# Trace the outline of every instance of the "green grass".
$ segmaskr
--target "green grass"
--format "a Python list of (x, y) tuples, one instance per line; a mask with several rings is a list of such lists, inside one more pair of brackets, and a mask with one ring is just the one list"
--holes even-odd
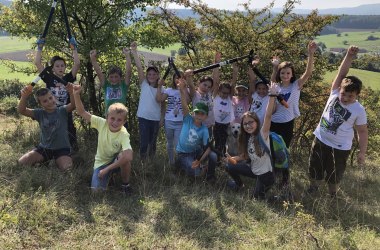
[[(32, 81), (34, 76), (31, 76), (24, 73), (15, 72), (6, 66), (5, 62), (0, 60), (0, 80), (12, 80), (17, 79), (21, 81), (22, 82), (28, 82)], [(30, 62), (12, 62), (18, 67), (26, 68), (26, 67), (30, 68), (34, 67), (32, 63)]]
[[(137, 159), (132, 163), (133, 172), (131, 183), (134, 189), (132, 197), (125, 197), (116, 190), (121, 180), (116, 178), (116, 186), (104, 194), (92, 195), (88, 187), (91, 179), (93, 159), (96, 148), (96, 141), (93, 134), (79, 130), (81, 151), (75, 158), (76, 167), (70, 173), (62, 173), (53, 164), (29, 168), (19, 166), (15, 163), (20, 155), (30, 149), (38, 139), (37, 124), (29, 119), (17, 119), (10, 117), (0, 117), (0, 186), (0, 249), (216, 249), (380, 249), (380, 222), (379, 199), (380, 171), (378, 161), (367, 165), (364, 172), (356, 167), (348, 168), (338, 200), (327, 199), (325, 189), (313, 198), (303, 193), (307, 185), (306, 162), (298, 161), (293, 165), (292, 174), (296, 203), (272, 204), (251, 200), (249, 194), (254, 184), (252, 179), (244, 179), (246, 188), (237, 193), (225, 189), (227, 174), (221, 169), (217, 169), (218, 181), (215, 185), (206, 185), (200, 180), (192, 181), (183, 176), (174, 175), (166, 164), (167, 158), (164, 152), (164, 142), (160, 139), (158, 155), (154, 162), (142, 166)], [(138, 151), (136, 146), (135, 157)]]
[[(362, 80), (364, 86), (369, 87), (370, 87), (375, 90), (380, 90), (380, 73), (376, 72), (367, 71), (358, 69), (350, 69), (348, 75), (352, 75), (356, 76), (360, 79)], [(331, 83), (334, 79), (337, 73), (337, 70), (332, 72), (327, 72), (324, 77), (324, 80), (329, 83)]]
[(151, 50), (144, 48), (139, 48), (139, 50), (144, 51), (151, 52), (159, 54), (162, 54), (167, 56), (171, 56), (171, 50), (175, 50), (177, 54), (179, 47), (180, 49), (181, 45), (180, 43), (176, 43), (164, 49), (159, 48), (155, 48), (152, 50)]
[(13, 52), (17, 51), (30, 50), (33, 41), (29, 40), (21, 39), (17, 37), (0, 36), (0, 53)]
[[(367, 37), (371, 35), (380, 38), (380, 31), (373, 31), (375, 32), (367, 31), (359, 31), (357, 32), (343, 32), (339, 38), (336, 34), (325, 35), (317, 37), (315, 41), (325, 43), (328, 49), (331, 48), (346, 48), (350, 45), (356, 45), (360, 47), (358, 48), (366, 49), (370, 52), (378, 52), (380, 49), (380, 40), (370, 41), (366, 41)], [(347, 41), (349, 45), (346, 45), (342, 42)]]

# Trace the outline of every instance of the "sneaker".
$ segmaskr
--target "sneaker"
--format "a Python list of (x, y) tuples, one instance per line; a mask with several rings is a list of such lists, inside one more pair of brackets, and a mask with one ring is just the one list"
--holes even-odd
[(131, 185), (129, 184), (125, 185), (122, 185), (121, 187), (122, 191), (124, 194), (129, 196), (130, 194), (131, 196), (132, 190)]
[(238, 185), (237, 184), (234, 180), (228, 180), (227, 183), (227, 188), (228, 186), (231, 190), (236, 191), (237, 191), (245, 185), (240, 186)]

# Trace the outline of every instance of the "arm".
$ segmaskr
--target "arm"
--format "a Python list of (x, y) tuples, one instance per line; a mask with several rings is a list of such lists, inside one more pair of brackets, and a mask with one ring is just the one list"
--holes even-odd
[(307, 80), (308, 80), (312, 73), (314, 66), (314, 54), (317, 48), (317, 44), (313, 41), (310, 41), (308, 44), (308, 57), (306, 69), (302, 76), (299, 78), (298, 83), (299, 88), (301, 89)]
[[(249, 65), (247, 72), (249, 83), (249, 88), (248, 95), (249, 103), (252, 103), (252, 96), (255, 91), (255, 84), (257, 80), (257, 77), (252, 68)], [(252, 61), (252, 67), (256, 67), (258, 65), (259, 61), (259, 60), (257, 57), (256, 59)]]
[(238, 77), (239, 68), (237, 64), (238, 63), (234, 63), (232, 64), (233, 68), (231, 83), (231, 87), (232, 91), (231, 90), (231, 95), (232, 97), (235, 93), (235, 89)]
[(368, 129), (366, 124), (362, 125), (358, 125), (355, 127), (357, 131), (358, 137), (359, 147), (359, 151), (357, 157), (358, 164), (361, 165), (365, 163), (365, 157), (367, 149), (368, 143)]
[(162, 79), (160, 79), (158, 83), (156, 97), (156, 101), (160, 103), (161, 102), (165, 101), (168, 96), (167, 94), (163, 93), (162, 92), (162, 87), (164, 84), (164, 80)]
[(80, 97), (81, 87), (80, 85), (73, 85), (74, 99), (77, 111), (78, 114), (84, 119), (88, 122), (91, 122), (91, 114), (85, 110), (82, 102)]
[(277, 73), (278, 69), (278, 65), (280, 64), (280, 58), (278, 56), (274, 56), (271, 61), (272, 65), (272, 69), (271, 80), (272, 82), (276, 82), (277, 81), (276, 78)]
[(178, 87), (180, 91), (181, 98), (181, 102), (183, 114), (183, 116), (185, 116), (190, 113), (188, 106), (188, 104), (186, 100), (187, 93), (185, 81), (183, 79), (179, 79), (178, 82)]
[[(220, 81), (220, 67), (218, 67), (213, 69), (212, 77), (213, 79), (213, 85), (210, 91), (211, 91), (212, 96), (215, 97), (218, 93)], [(215, 60), (214, 61), (215, 63), (219, 63), (221, 59), (221, 53), (219, 52), (217, 52), (215, 56)]]
[(39, 73), (41, 73), (42, 72), (44, 68), (42, 62), (42, 53), (43, 47), (45, 43), (45, 39), (43, 38), (39, 38), (37, 41), (37, 50), (35, 58), (34, 63), (36, 66)]
[(193, 80), (193, 70), (188, 69), (188, 70), (185, 71), (184, 76), (186, 80), (187, 84), (189, 88), (189, 96), (191, 100), (194, 97), (195, 93), (195, 88)]
[(21, 91), (21, 96), (20, 100), (18, 104), (17, 111), (21, 114), (28, 117), (34, 118), (34, 114), (33, 109), (30, 109), (26, 107), (27, 100), (28, 98), (32, 93), (32, 92), (28, 87), (24, 87)]
[(206, 150), (204, 152), (199, 160), (197, 159), (192, 162), (192, 164), (191, 168), (194, 169), (195, 169), (199, 167), (201, 162), (208, 156), (211, 151), (211, 148), (208, 146)]
[(72, 83), (68, 83), (68, 86), (67, 84), (66, 88), (69, 94), (70, 98), (70, 102), (66, 107), (67, 112), (72, 112), (75, 108), (75, 99), (73, 93), (73, 85)]
[(139, 83), (141, 84), (144, 81), (145, 77), (145, 76), (141, 62), (141, 61), (137, 53), (137, 43), (135, 42), (134, 41), (131, 45), (131, 51), (134, 58), (134, 59), (138, 72)]
[(78, 53), (76, 46), (73, 50), (73, 57), (74, 63), (71, 71), (74, 78), (75, 78), (80, 68), (80, 61)]
[(105, 82), (105, 77), (97, 61), (97, 51), (95, 50), (91, 50), (90, 52), (90, 56), (91, 64), (92, 64), (95, 71), (99, 79), (100, 85), (100, 87), (104, 87), (103, 86)]
[(126, 48), (123, 48), (123, 54), (125, 55), (126, 61), (126, 66), (125, 81), (126, 85), (129, 85), (131, 81), (132, 70), (131, 61), (130, 51)]
[(331, 91), (335, 90), (339, 88), (343, 79), (345, 78), (348, 73), (350, 67), (353, 60), (357, 54), (359, 50), (360, 49), (356, 46), (350, 46), (347, 51), (346, 55), (343, 60), (338, 70), (338, 72), (332, 84)]
[(118, 157), (116, 161), (109, 165), (105, 168), (101, 170), (100, 171), (98, 175), (99, 178), (103, 178), (105, 174), (106, 174), (113, 169), (120, 168), (118, 167), (124, 166), (133, 160), (133, 151), (130, 149), (126, 149), (128, 150), (124, 150), (118, 154)]
[(264, 139), (267, 139), (269, 135), (271, 123), (271, 119), (275, 103), (277, 95), (278, 95), (280, 91), (280, 87), (276, 84), (277, 83), (271, 82), (271, 84), (269, 87), (269, 99), (270, 97), (266, 110), (263, 125), (261, 129)]

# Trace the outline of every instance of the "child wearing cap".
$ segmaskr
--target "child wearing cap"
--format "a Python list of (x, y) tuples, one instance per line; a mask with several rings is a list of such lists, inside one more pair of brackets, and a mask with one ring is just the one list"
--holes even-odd
[(216, 154), (212, 152), (209, 146), (209, 133), (207, 127), (203, 123), (207, 118), (209, 110), (208, 105), (200, 101), (195, 105), (193, 110), (194, 114), (191, 116), (186, 100), (187, 92), (185, 80), (181, 79), (177, 80), (181, 95), (181, 102), (184, 119), (183, 120), (183, 124), (178, 143), (176, 148), (177, 154), (177, 166), (184, 170), (188, 176), (198, 176), (201, 174), (200, 163), (208, 157), (208, 166), (206, 174), (206, 181), (211, 181), (215, 180), (215, 169), (217, 158)]

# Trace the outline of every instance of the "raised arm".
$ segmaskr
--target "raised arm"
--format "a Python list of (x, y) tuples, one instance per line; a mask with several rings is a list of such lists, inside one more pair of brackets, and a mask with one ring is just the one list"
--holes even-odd
[(317, 48), (317, 44), (313, 41), (310, 41), (308, 44), (308, 56), (306, 69), (302, 76), (298, 79), (298, 84), (299, 88), (302, 88), (303, 86), (310, 77), (314, 68), (314, 54)]
[(272, 112), (273, 114), (273, 109), (275, 104), (276, 98), (280, 92), (280, 87), (276, 84), (278, 83), (271, 82), (268, 93), (269, 93), (269, 98), (270, 98), (267, 106), (265, 114), (264, 119), (263, 125), (261, 129), (264, 138), (265, 140), (268, 136), (270, 131)]
[(74, 63), (71, 71), (73, 76), (73, 77), (77, 77), (76, 76), (80, 68), (80, 61), (76, 45), (74, 48), (73, 46), (73, 61)]
[(356, 125), (357, 135), (358, 133), (359, 151), (357, 157), (358, 164), (361, 165), (365, 163), (365, 157), (367, 149), (368, 143), (368, 129), (366, 124), (362, 125)]
[(137, 44), (136, 42), (132, 42), (131, 46), (131, 52), (134, 58), (135, 63), (137, 68), (138, 73), (139, 83), (141, 85), (145, 78), (145, 76), (141, 61), (140, 57), (138, 56), (137, 49)]
[(231, 81), (231, 86), (232, 92), (231, 90), (231, 95), (232, 97), (235, 93), (235, 88), (237, 83), (239, 68), (237, 64), (238, 63), (233, 63), (232, 65), (233, 69)]
[(253, 67), (257, 67), (257, 66), (259, 63), (259, 58), (255, 58), (252, 62), (252, 67), (250, 66), (248, 67), (247, 72), (249, 84), (249, 88), (248, 95), (249, 103), (252, 103), (252, 95), (255, 91), (255, 84), (257, 80), (257, 77), (252, 68)]
[(356, 56), (359, 50), (360, 49), (356, 46), (350, 46), (348, 49), (346, 54), (338, 70), (338, 72), (332, 84), (331, 91), (335, 90), (339, 88), (343, 79), (345, 78), (348, 73), (351, 66), (353, 60)]
[(183, 116), (185, 116), (190, 113), (188, 106), (188, 104), (186, 100), (187, 92), (185, 80), (181, 78), (177, 80), (178, 87), (180, 91), (181, 98), (181, 102), (183, 114)]
[(78, 114), (84, 119), (88, 122), (92, 121), (91, 120), (91, 114), (85, 110), (82, 102), (80, 97), (81, 87), (80, 85), (73, 85), (73, 91), (76, 108)]
[(66, 88), (69, 94), (71, 102), (70, 100), (70, 102), (66, 107), (67, 112), (72, 112), (75, 108), (75, 99), (73, 93), (73, 85), (72, 83), (68, 83), (68, 85), (66, 85)]
[(100, 67), (98, 62), (97, 61), (97, 51), (95, 50), (91, 50), (90, 53), (90, 58), (91, 64), (92, 64), (95, 71), (99, 79), (100, 85), (100, 87), (104, 87), (103, 86), (105, 82), (105, 77)]
[(160, 79), (158, 82), (156, 97), (156, 101), (158, 102), (162, 102), (165, 101), (168, 96), (167, 94), (163, 93), (162, 92), (162, 87), (165, 83), (163, 79)]
[(187, 84), (189, 88), (189, 96), (191, 100), (194, 97), (195, 93), (195, 88), (193, 80), (193, 70), (187, 69), (189, 70), (186, 70), (184, 74), (186, 81)]
[(130, 50), (126, 48), (123, 48), (123, 54), (124, 54), (126, 59), (126, 63), (125, 82), (126, 85), (129, 85), (131, 81), (132, 70), (131, 61)]
[[(220, 67), (217, 67), (213, 69), (212, 77), (213, 79), (213, 85), (210, 91), (211, 91), (213, 97), (215, 97), (218, 93), (220, 81)], [(214, 63), (219, 63), (221, 60), (221, 54), (222, 53), (218, 52), (215, 54), (215, 58)]]
[(32, 90), (26, 86), (21, 91), (21, 96), (20, 100), (18, 104), (17, 111), (21, 114), (28, 117), (34, 118), (34, 114), (33, 109), (30, 109), (26, 107), (28, 97), (32, 94)]
[(39, 73), (41, 73), (42, 72), (44, 68), (42, 62), (42, 52), (45, 42), (45, 38), (39, 38), (37, 41), (37, 50), (35, 58), (34, 63), (36, 66)]
[(278, 56), (273, 56), (272, 60), (271, 61), (272, 65), (272, 69), (271, 80), (272, 82), (276, 82), (277, 81), (276, 79), (278, 68), (279, 63), (280, 65), (280, 57)]

